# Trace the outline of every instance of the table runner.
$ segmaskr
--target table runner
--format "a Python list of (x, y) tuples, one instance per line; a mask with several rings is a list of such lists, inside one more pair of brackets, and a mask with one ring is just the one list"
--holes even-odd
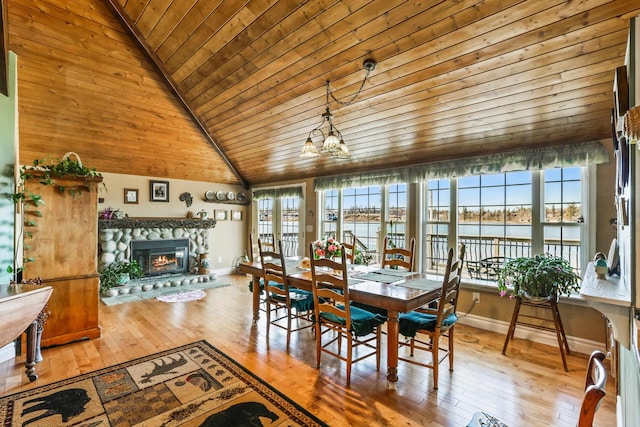
[(401, 280), (401, 278), (397, 276), (390, 275), (373, 272), (369, 272), (357, 276), (360, 278), (360, 279), (374, 281), (387, 284)]
[(415, 279), (402, 283), (396, 284), (396, 286), (400, 286), (429, 291), (440, 288), (442, 286), (442, 282), (440, 281), (429, 279), (419, 278), (421, 279)]
[(409, 271), (404, 270), (384, 269), (380, 269), (370, 272), (372, 273), (381, 274), (398, 277), (402, 278), (416, 274), (416, 273)]

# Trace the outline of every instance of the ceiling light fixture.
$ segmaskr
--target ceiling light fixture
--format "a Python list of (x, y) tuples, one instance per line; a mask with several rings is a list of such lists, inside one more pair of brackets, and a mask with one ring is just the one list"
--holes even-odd
[[(344, 106), (349, 105), (353, 103), (362, 90), (369, 74), (376, 66), (376, 61), (370, 59), (366, 59), (363, 64), (366, 73), (361, 85), (358, 90), (349, 101), (343, 102), (337, 99), (331, 92), (330, 81), (326, 80), (326, 94), (325, 111), (322, 115), (322, 122), (315, 128), (311, 130), (301, 152), (300, 157), (307, 158), (313, 158), (323, 154), (330, 154), (333, 158), (342, 159), (346, 159), (350, 158), (349, 150), (343, 138), (342, 134), (333, 123), (333, 115), (330, 109), (330, 96), (336, 102)], [(322, 138), (322, 149), (318, 150), (311, 138), (319, 134)], [(321, 129), (325, 122), (328, 122), (329, 127), (326, 134)]]

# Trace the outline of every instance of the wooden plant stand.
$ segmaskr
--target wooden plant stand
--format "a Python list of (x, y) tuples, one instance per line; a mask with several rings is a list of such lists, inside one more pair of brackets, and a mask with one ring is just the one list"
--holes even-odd
[[(563, 364), (564, 370), (568, 371), (566, 359), (566, 354), (571, 354), (561, 319), (556, 298), (532, 299), (525, 298), (518, 296), (516, 299), (516, 303), (509, 328), (501, 355), (505, 355), (509, 342), (514, 336), (516, 325), (521, 325), (537, 329), (555, 332), (557, 337)], [(538, 316), (535, 312), (539, 309), (550, 310), (552, 318)], [(533, 308), (533, 314), (524, 314), (519, 312), (522, 306)]]

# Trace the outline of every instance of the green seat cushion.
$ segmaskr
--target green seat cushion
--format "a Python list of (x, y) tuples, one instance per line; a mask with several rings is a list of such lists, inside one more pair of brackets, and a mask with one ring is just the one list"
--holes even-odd
[[(288, 288), (290, 293), (291, 307), (299, 311), (305, 311), (312, 310), (314, 305), (313, 300), (313, 293), (309, 291), (304, 290), (292, 287)], [(285, 302), (285, 297), (281, 295), (277, 294), (272, 294), (272, 298)], [(283, 288), (283, 284), (277, 284), (276, 286), (282, 289)], [(272, 281), (272, 285), (274, 284)]]
[[(408, 337), (415, 337), (418, 330), (426, 330), (432, 332), (435, 330), (437, 317), (435, 315), (412, 311), (413, 312), (400, 314), (399, 319), (399, 330), (402, 335)], [(457, 316), (454, 312), (442, 321), (442, 326), (451, 326), (458, 320)]]
[[(364, 336), (373, 332), (376, 327), (386, 322), (387, 318), (379, 314), (373, 313), (358, 307), (352, 306), (350, 308), (352, 333), (353, 331), (356, 336)], [(331, 313), (321, 313), (320, 316), (325, 320), (343, 325), (346, 325), (346, 319)], [(341, 309), (345, 309), (343, 305), (336, 306)]]
[(374, 313), (379, 314), (385, 317), (387, 317), (387, 310), (379, 307), (373, 306), (367, 304), (356, 302), (352, 302), (351, 305), (353, 307), (357, 307), (368, 311)]

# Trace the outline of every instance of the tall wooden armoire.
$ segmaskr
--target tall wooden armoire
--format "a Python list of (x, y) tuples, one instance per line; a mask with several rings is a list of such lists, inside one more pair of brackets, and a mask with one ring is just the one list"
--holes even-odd
[(24, 215), (24, 257), (31, 260), (24, 264), (23, 279), (41, 278), (45, 284), (54, 288), (49, 303), (49, 316), (45, 323), (41, 343), (43, 347), (68, 343), (79, 339), (100, 337), (101, 333), (99, 322), (99, 275), (97, 271), (98, 236), (97, 232), (98, 212), (98, 186), (102, 181), (102, 177), (54, 178), (54, 185), (44, 185), (36, 178), (30, 178), (25, 183), (25, 194), (29, 200), (29, 194), (39, 195), (44, 203), (37, 206), (25, 202)]

